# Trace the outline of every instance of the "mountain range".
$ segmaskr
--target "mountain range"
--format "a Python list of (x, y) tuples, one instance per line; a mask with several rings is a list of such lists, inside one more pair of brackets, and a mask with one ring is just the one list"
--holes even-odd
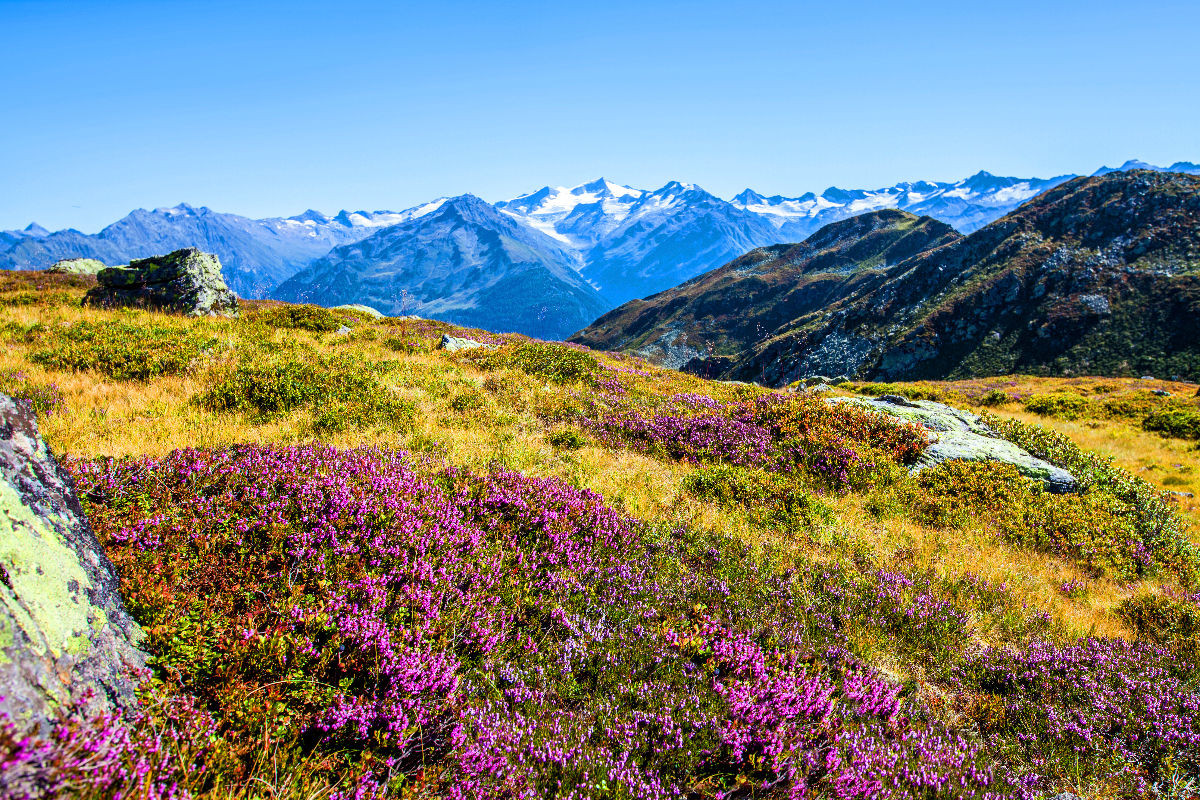
[(757, 248), (724, 266), (655, 296), (630, 302), (605, 315), (571, 340), (599, 349), (628, 351), (708, 376), (780, 385), (815, 375), (845, 375), (862, 379), (957, 378), (1008, 373), (1176, 376), (1200, 380), (1200, 177), (1173, 172), (1104, 170), (1096, 176), (1072, 179), (1029, 200), (1010, 214), (965, 236), (939, 221), (896, 210), (874, 211), (826, 226), (801, 243)]
[[(574, 187), (550, 187), (491, 205), (470, 195), (437, 199), (403, 211), (341, 212), (331, 217), (311, 210), (291, 218), (254, 219), (186, 205), (133, 212), (93, 235), (71, 229), (51, 232), (33, 223), (24, 229), (0, 232), (0, 268), (43, 268), (62, 258), (87, 257), (114, 264), (190, 246), (218, 254), (224, 264), (227, 283), (242, 297), (306, 298), (314, 303), (361, 302), (465, 324), (555, 338), (566, 336), (592, 320), (580, 318), (675, 286), (758, 247), (803, 239), (829, 223), (879, 209), (896, 208), (941, 221), (967, 234), (1074, 176), (1022, 180), (981, 172), (957, 183), (912, 182), (874, 190), (826, 189), (823, 193), (767, 197), (748, 189), (726, 201), (693, 184), (671, 182), (656, 190), (640, 190), (601, 179)], [(1103, 167), (1097, 174), (1140, 168), (1200, 174), (1200, 166), (1183, 161), (1162, 169), (1131, 161), (1117, 168)], [(458, 216), (438, 214), (450, 203)], [(456, 237), (450, 244), (440, 239), (449, 231)]]

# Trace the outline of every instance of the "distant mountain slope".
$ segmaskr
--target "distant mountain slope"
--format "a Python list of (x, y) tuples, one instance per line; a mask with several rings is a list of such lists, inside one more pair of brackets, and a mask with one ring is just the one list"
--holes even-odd
[(779, 233), (766, 221), (708, 193), (699, 187), (672, 182), (658, 190), (641, 196), (614, 230), (586, 253), (583, 273), (611, 305), (659, 291), (691, 278), (751, 248), (775, 242)]
[(800, 244), (783, 244), (755, 249), (722, 267), (643, 300), (633, 300), (603, 316), (571, 339), (596, 349), (632, 351), (670, 367), (682, 367), (696, 357), (734, 358), (797, 319), (856, 292), (872, 276), (915, 254), (958, 240), (961, 236), (945, 223), (892, 209), (872, 212), (828, 225)]
[(29, 231), (0, 233), (0, 268), (45, 268), (61, 258), (88, 257), (113, 265), (193, 246), (220, 256), (228, 285), (240, 296), (261, 297), (292, 274), (336, 246), (365, 237), (381, 227), (403, 221), (416, 212), (343, 212), (332, 218), (311, 210), (293, 218), (256, 220), (183, 204), (175, 207), (135, 211), (92, 236), (72, 229), (51, 233), (36, 229), (31, 235), (11, 236)]
[[(852, 270), (860, 279), (834, 285), (821, 307), (799, 308), (796, 317), (750, 347), (727, 356), (693, 360), (687, 368), (727, 378), (762, 381), (776, 386), (814, 374), (891, 379), (962, 377), (1011, 373), (1141, 375), (1200, 379), (1200, 176), (1135, 170), (1074, 179), (1026, 203), (1016, 211), (966, 237), (948, 240), (884, 269)], [(671, 335), (672, 314), (659, 312), (664, 321), (657, 330), (609, 315), (575, 338), (627, 348)], [(768, 273), (766, 280), (785, 280), (793, 268), (775, 247), (764, 257), (752, 254), (742, 263)], [(698, 310), (722, 301), (719, 275), (693, 283), (712, 286), (707, 293), (680, 288), (684, 303)], [(714, 318), (708, 337), (738, 342), (746, 338), (735, 309), (723, 309), (723, 323)], [(752, 318), (763, 313), (761, 300), (742, 308), (741, 315)], [(854, 240), (844, 251), (851, 254), (860, 244)], [(733, 274), (736, 262), (723, 269)]]
[(597, 292), (577, 273), (578, 255), (562, 242), (524, 224), (470, 194), (450, 199), (431, 213), (385, 229), (357, 243), (340, 247), (283, 283), (272, 296), (291, 302), (314, 302), (329, 306), (353, 302), (365, 303), (391, 315), (413, 314), (491, 330), (518, 332), (541, 338), (559, 339), (598, 316), (607, 307)]

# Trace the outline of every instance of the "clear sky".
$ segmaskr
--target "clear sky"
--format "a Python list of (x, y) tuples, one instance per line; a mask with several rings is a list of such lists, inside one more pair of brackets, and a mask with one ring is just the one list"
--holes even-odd
[(679, 178), (727, 197), (748, 186), (767, 194), (794, 195), (832, 185), (867, 188), (913, 179), (956, 180), (977, 171), (1036, 177), (1091, 170), (1134, 157), (1157, 163), (1200, 159), (1200, 71), (1193, 40), (1200, 23), (1200, 3), (1049, 0), (1004, 2), (657, 2), (650, 0), (475, 2), (240, 2), (0, 0), (0, 229), (38, 223), (93, 232), (135, 208), (189, 203), (252, 216), (292, 215), (307, 209), (400, 209), (440, 195), (470, 192), (495, 201), (551, 184), (576, 184), (599, 176), (650, 189)]

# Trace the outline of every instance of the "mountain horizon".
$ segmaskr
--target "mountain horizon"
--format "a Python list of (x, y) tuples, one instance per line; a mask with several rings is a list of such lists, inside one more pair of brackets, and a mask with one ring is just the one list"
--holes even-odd
[[(599, 315), (626, 302), (674, 287), (758, 247), (802, 240), (829, 223), (888, 207), (934, 218), (967, 235), (1075, 176), (1063, 175), (1043, 179), (1000, 176), (982, 170), (956, 182), (908, 181), (872, 190), (829, 187), (820, 192), (767, 196), (749, 188), (726, 200), (695, 184), (673, 180), (656, 189), (636, 188), (602, 177), (574, 186), (546, 186), (494, 204), (470, 194), (438, 198), (398, 211), (341, 210), (332, 215), (310, 208), (294, 216), (254, 219), (188, 203), (133, 211), (93, 235), (70, 229), (50, 232), (36, 223), (0, 233), (0, 268), (45, 268), (63, 258), (84, 257), (115, 265), (193, 245), (220, 257), (229, 286), (240, 296), (254, 298), (285, 296), (323, 298), (325, 293), (296, 285), (296, 279), (320, 261), (324, 284), (340, 258), (347, 255), (355, 272), (364, 269), (351, 251), (339, 251), (388, 232), (389, 247), (407, 248), (395, 241), (395, 230), (469, 197), (472, 208), (486, 206), (497, 213), (476, 218), (474, 234), (537, 243), (533, 260), (553, 264), (553, 276), (527, 285), (528, 290), (547, 294), (519, 304), (535, 316), (527, 321), (505, 317), (511, 329), (565, 336), (593, 320), (579, 320), (578, 328), (542, 324), (547, 308), (558, 308), (561, 290), (572, 298), (566, 319), (577, 320), (576, 311), (595, 308)], [(480, 298), (467, 295), (484, 291), (523, 259), (488, 249), (456, 252), (457, 263), (476, 279), (458, 286), (454, 303), (442, 297), (443, 312), (479, 307)], [(1131, 158), (1120, 167), (1099, 167), (1097, 174), (1136, 168), (1200, 173), (1200, 165), (1179, 160), (1168, 167), (1153, 167)], [(427, 249), (406, 251), (418, 261), (440, 251), (430, 239), (421, 239)], [(423, 288), (395, 284), (387, 292), (412, 297), (423, 294)], [(344, 296), (344, 302), (365, 302), (371, 291), (359, 296)], [(523, 229), (514, 238), (503, 218)], [(356, 285), (350, 277), (333, 283)]]

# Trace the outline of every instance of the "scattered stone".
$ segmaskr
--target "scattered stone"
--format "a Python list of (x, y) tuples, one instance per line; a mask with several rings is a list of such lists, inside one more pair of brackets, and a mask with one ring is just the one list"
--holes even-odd
[(376, 319), (382, 319), (386, 315), (374, 308), (363, 304), (344, 304), (332, 308), (331, 310), (342, 310), (358, 312), (366, 314)]
[(1084, 800), (1078, 796), (1069, 792), (1062, 792), (1051, 797), (1047, 800)]
[(174, 251), (167, 255), (132, 261), (128, 267), (109, 267), (97, 273), (98, 286), (90, 290), (83, 303), (104, 308), (133, 306), (156, 310), (184, 313), (189, 316), (238, 316), (237, 298), (225, 285), (218, 257), (193, 248)]
[(54, 710), (79, 704), (89, 714), (135, 704), (135, 671), (145, 667), (146, 655), (137, 648), (144, 635), (123, 606), (114, 569), (91, 530), (74, 492), (72, 479), (55, 460), (39, 434), (33, 410), (0, 393), (0, 710), (23, 730), (38, 726), (45, 732)]
[(1195, 497), (1194, 493), (1190, 492), (1180, 491), (1168, 490), (1168, 493), (1175, 496), (1186, 499), (1190, 499)]
[(1106, 316), (1111, 314), (1111, 308), (1109, 300), (1106, 296), (1098, 294), (1085, 294), (1078, 297), (1079, 303), (1086, 309), (1092, 313), (1099, 316)]
[(346, 325), (341, 325), (335, 332), (336, 335), (346, 335), (350, 333), (352, 329)]
[(1144, 375), (1146, 376), (1141, 376), (1140, 380), (1155, 380), (1155, 376)]
[(448, 334), (444, 334), (439, 344), (439, 348), (451, 352), (476, 349), (481, 348), (495, 350), (496, 346), (463, 337), (455, 337)]
[(1156, 396), (1167, 397), (1172, 396), (1170, 392), (1165, 390), (1159, 389), (1155, 389), (1150, 392)]
[(1057, 493), (1076, 492), (1079, 483), (1068, 471), (1033, 456), (1025, 450), (1002, 438), (976, 415), (944, 404), (921, 400), (913, 401), (897, 395), (888, 395), (877, 398), (858, 397), (848, 398), (830, 398), (830, 402), (846, 402), (883, 413), (902, 421), (921, 425), (932, 433), (933, 443), (923, 453), (914, 468), (914, 472), (954, 459), (996, 461), (1013, 465), (1025, 476), (1042, 481), (1049, 491)]
[(60, 274), (95, 275), (101, 270), (108, 267), (100, 260), (85, 258), (72, 258), (70, 259), (61, 259), (48, 268), (45, 272)]

